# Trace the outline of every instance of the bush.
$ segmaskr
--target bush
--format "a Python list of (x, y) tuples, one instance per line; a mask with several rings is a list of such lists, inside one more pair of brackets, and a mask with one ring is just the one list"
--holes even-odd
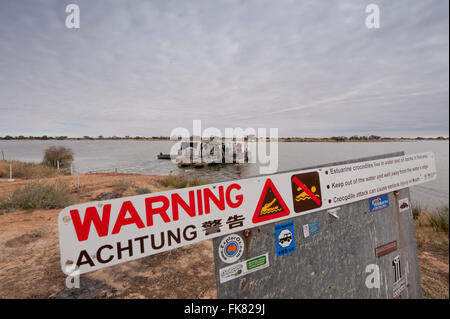
[(62, 168), (69, 168), (74, 159), (72, 150), (70, 148), (52, 146), (45, 150), (43, 161), (42, 163), (45, 165), (53, 167), (57, 167), (57, 163), (59, 160), (59, 167)]
[(136, 190), (136, 194), (140, 195), (144, 194), (148, 194), (152, 192), (151, 191), (148, 187), (138, 187)]
[(127, 179), (121, 178), (121, 179), (114, 181), (115, 182), (111, 185), (115, 188), (124, 191), (128, 189), (134, 185), (134, 183), (131, 179)]
[(167, 176), (160, 180), (157, 180), (159, 184), (165, 187), (182, 188), (196, 186), (202, 185), (210, 183), (210, 181), (206, 179), (196, 178), (191, 179), (180, 176), (174, 175), (169, 175), (171, 176)]
[(418, 203), (413, 203), (412, 208), (412, 215), (414, 220), (416, 220), (418, 219), (420, 215), (423, 210), (423, 207)]
[(7, 211), (14, 209), (22, 209), (26, 210), (31, 209), (54, 209), (67, 207), (75, 202), (74, 197), (71, 195), (69, 186), (61, 181), (54, 184), (49, 184), (37, 182), (32, 182), (21, 188), (16, 188), (14, 192), (8, 197), (0, 198), (0, 210)]
[(449, 210), (448, 206), (446, 207), (442, 207), (436, 210), (436, 211), (429, 214), (428, 217), (431, 226), (435, 231), (448, 232), (449, 230)]

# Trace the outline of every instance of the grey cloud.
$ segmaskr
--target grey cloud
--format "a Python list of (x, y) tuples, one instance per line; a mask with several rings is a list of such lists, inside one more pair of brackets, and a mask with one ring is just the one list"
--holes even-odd
[(371, 1), (379, 4), (381, 9), (381, 29), (369, 30), (364, 26), (366, 1), (83, 1), (79, 0), (82, 27), (78, 30), (65, 29), (65, 4), (60, 1), (1, 1), (0, 8), (0, 108), (5, 116), (0, 117), (0, 135), (10, 134), (95, 135), (168, 135), (171, 129), (178, 126), (191, 127), (193, 119), (201, 119), (206, 127), (278, 127), (282, 136), (321, 136), (347, 134), (448, 135), (448, 35), (448, 1)]

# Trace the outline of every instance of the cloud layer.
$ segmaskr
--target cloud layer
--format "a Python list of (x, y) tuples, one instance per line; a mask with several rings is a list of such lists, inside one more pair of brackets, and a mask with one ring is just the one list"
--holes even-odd
[(369, 1), (237, 1), (72, 1), (80, 6), (82, 27), (78, 30), (65, 28), (65, 3), (57, 0), (41, 3), (30, 1), (0, 1), (0, 135), (96, 135), (141, 136), (168, 135), (174, 127), (192, 127), (192, 120), (200, 119), (205, 127), (279, 127), (279, 136), (304, 136), (359, 135), (424, 136), (448, 135), (449, 97), (449, 31), (448, 2), (439, 0), (371, 1), (379, 4), (381, 12), (381, 28), (376, 30), (365, 28), (365, 8)]

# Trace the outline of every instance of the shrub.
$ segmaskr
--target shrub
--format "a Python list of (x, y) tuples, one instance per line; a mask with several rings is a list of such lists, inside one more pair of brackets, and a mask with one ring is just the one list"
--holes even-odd
[(210, 181), (206, 179), (199, 178), (195, 178), (191, 179), (181, 176), (173, 175), (169, 175), (158, 181), (159, 184), (165, 187), (182, 188), (196, 186), (202, 185), (210, 183)]
[(114, 188), (125, 191), (134, 185), (134, 183), (131, 179), (127, 179), (121, 178), (121, 179), (114, 181), (112, 185)]
[(449, 209), (447, 205), (446, 207), (442, 207), (437, 209), (436, 211), (429, 214), (428, 217), (431, 226), (435, 231), (448, 232), (449, 230)]
[(147, 187), (138, 187), (136, 190), (136, 194), (140, 194), (139, 195), (151, 193), (151, 190)]
[(14, 192), (8, 197), (0, 198), (0, 209), (8, 211), (12, 209), (22, 209), (26, 210), (31, 209), (54, 209), (67, 207), (75, 202), (74, 197), (71, 195), (69, 186), (61, 181), (54, 184), (49, 184), (38, 182), (32, 182), (21, 188), (16, 188)]
[(69, 168), (73, 160), (74, 159), (72, 150), (70, 148), (52, 146), (45, 150), (43, 161), (42, 163), (45, 165), (53, 167), (57, 167), (57, 163), (59, 160), (59, 167), (62, 168)]
[(414, 220), (416, 220), (418, 219), (420, 215), (423, 210), (422, 206), (418, 203), (413, 203), (412, 208), (412, 215)]

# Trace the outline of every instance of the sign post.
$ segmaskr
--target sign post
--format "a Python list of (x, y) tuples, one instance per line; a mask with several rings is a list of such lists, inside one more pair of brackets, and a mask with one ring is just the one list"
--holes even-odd
[[(318, 189), (319, 179), (309, 176), (301, 178), (301, 174), (295, 174), (302, 184), (292, 178), (292, 189), (293, 209), (298, 215), (291, 214), (289, 220), (277, 221), (272, 225), (257, 226), (246, 239), (245, 254), (250, 258), (266, 253), (269, 259), (268, 268), (222, 283), (221, 272), (225, 266), (217, 257), (216, 247), (220, 237), (213, 239), (217, 292), (217, 298), (245, 299), (250, 298), (397, 298), (421, 298), (422, 295), (412, 212), (399, 214), (397, 202), (406, 201), (409, 197), (409, 187), (393, 191), (382, 186), (370, 186), (368, 194), (359, 200), (346, 202), (337, 208), (329, 209), (325, 207), (313, 213), (303, 213), (305, 205), (310, 209), (320, 205), (314, 198), (320, 199), (324, 207), (330, 197), (325, 190), (333, 189), (351, 188), (351, 182), (357, 182), (362, 186), (355, 192), (348, 192), (345, 198), (358, 198), (358, 193), (366, 194), (362, 179), (377, 183), (377, 179), (382, 179), (381, 172), (374, 175), (359, 174), (339, 181), (325, 182), (321, 177)], [(343, 171), (354, 172), (353, 168), (370, 167), (375, 163), (391, 163), (404, 158), (402, 152), (383, 156), (325, 165), (316, 169), (326, 175)], [(280, 242), (277, 236), (279, 229), (286, 228), (287, 222), (292, 224), (292, 232), (295, 236), (295, 251), (280, 256), (279, 251)], [(378, 288), (366, 287), (366, 279), (371, 273), (366, 271), (368, 265), (378, 265), (380, 282)], [(418, 171), (418, 168), (399, 168), (399, 172)], [(382, 177), (392, 175), (399, 176), (388, 168)], [(371, 191), (374, 187), (384, 193), (371, 196)], [(331, 200), (340, 200), (342, 192), (336, 192)], [(393, 184), (402, 183), (400, 178)]]

